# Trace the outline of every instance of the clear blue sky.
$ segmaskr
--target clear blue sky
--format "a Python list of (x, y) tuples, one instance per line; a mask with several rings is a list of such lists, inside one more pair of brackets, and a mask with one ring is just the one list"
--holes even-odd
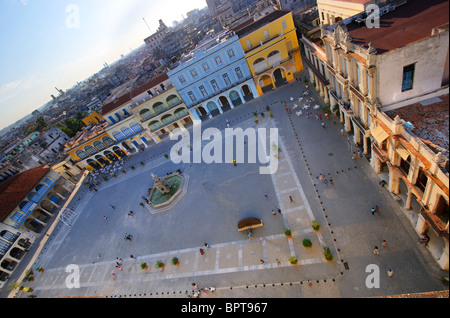
[[(66, 91), (78, 81), (82, 81), (100, 70), (104, 62), (111, 63), (117, 60), (121, 54), (126, 54), (143, 44), (143, 39), (157, 30), (161, 18), (168, 27), (175, 21), (181, 21), (189, 10), (206, 8), (206, 0), (33, 0), (0, 0), (0, 130), (22, 118), (51, 100), (51, 95), (58, 95), (55, 86)], [(143, 17), (150, 28), (145, 24)]]

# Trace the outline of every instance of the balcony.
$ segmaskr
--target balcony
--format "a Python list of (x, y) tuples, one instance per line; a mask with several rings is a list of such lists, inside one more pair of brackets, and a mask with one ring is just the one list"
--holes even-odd
[(446, 225), (436, 214), (435, 214), (428, 210), (429, 209), (425, 206), (420, 209), (420, 213), (431, 227), (437, 232), (439, 236), (449, 238), (449, 234), (448, 221)]

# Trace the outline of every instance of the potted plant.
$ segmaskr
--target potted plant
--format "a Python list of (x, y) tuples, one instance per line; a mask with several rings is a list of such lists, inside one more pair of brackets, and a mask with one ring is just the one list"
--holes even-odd
[(148, 269), (148, 265), (144, 262), (145, 263), (141, 263), (140, 265), (143, 270), (147, 270)]
[(312, 247), (312, 243), (309, 239), (305, 238), (302, 242), (303, 246), (306, 248), (310, 248)]
[(117, 178), (117, 175), (114, 173), (111, 175), (115, 178)]
[(319, 231), (320, 227), (320, 226), (317, 221), (313, 220), (312, 223), (312, 227), (315, 231)]
[(174, 266), (179, 265), (179, 261), (178, 257), (173, 257), (171, 261)]
[(264, 118), (265, 116), (265, 115), (262, 111), (261, 113), (261, 117)]
[(269, 111), (269, 114), (270, 118), (273, 118), (273, 115), (271, 111)]
[(167, 159), (170, 157), (166, 154), (164, 154), (164, 157)]
[(36, 270), (39, 272), (44, 272), (44, 269), (40, 267), (39, 266)]
[(290, 230), (291, 229), (286, 229), (285, 231), (285, 235), (289, 238), (293, 235), (292, 234)]
[(145, 164), (142, 160), (140, 163), (143, 167)]
[(255, 112), (253, 113), (255, 120), (257, 117), (257, 112)]
[(133, 164), (130, 168), (133, 170), (135, 170), (135, 168)]
[(290, 265), (291, 264), (293, 265), (297, 264), (298, 260), (297, 257), (293, 256), (289, 258)]
[(164, 267), (164, 263), (161, 261), (159, 259), (156, 263), (156, 267), (159, 269), (163, 269)]
[(331, 262), (333, 258), (333, 254), (332, 256), (330, 249), (328, 247), (324, 247), (323, 249), (324, 253), (324, 256), (327, 261)]
[(126, 174), (126, 173), (125, 169), (122, 169), (122, 173), (125, 174)]
[(269, 113), (270, 111), (270, 107), (268, 106), (266, 106), (266, 109)]

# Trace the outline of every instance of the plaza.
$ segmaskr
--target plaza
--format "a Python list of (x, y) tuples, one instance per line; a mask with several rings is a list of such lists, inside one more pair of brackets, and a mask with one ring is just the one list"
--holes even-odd
[[(259, 174), (260, 164), (239, 163), (235, 166), (231, 164), (181, 163), (176, 165), (164, 157), (176, 141), (167, 140), (129, 158), (126, 164), (137, 168), (99, 185), (97, 191), (90, 191), (82, 185), (67, 206), (76, 212), (70, 228), (59, 221), (46, 239), (45, 245), (28, 268), (45, 267), (44, 273), (37, 273), (33, 283), (29, 283), (37, 297), (95, 296), (108, 297), (185, 297), (185, 291), (191, 291), (193, 281), (201, 287), (215, 286), (215, 294), (202, 294), (202, 297), (245, 298), (268, 297), (335, 297), (339, 298), (381, 296), (449, 289), (440, 281), (444, 275), (423, 245), (418, 242), (418, 236), (408, 223), (400, 207), (386, 189), (379, 186), (379, 180), (365, 157), (353, 159), (351, 155), (355, 148), (346, 133), (341, 136), (339, 120), (325, 119), (325, 129), (316, 117), (296, 116), (296, 110), (286, 113), (284, 101), (288, 107), (303, 104), (297, 100), (306, 89), (303, 83), (294, 81), (202, 123), (202, 130), (212, 126), (223, 131), (229, 122), (231, 127), (278, 128), (280, 153), (277, 172), (271, 175)], [(179, 169), (190, 177), (188, 187), (182, 198), (168, 210), (154, 214), (139, 204), (153, 183), (150, 172), (162, 177)], [(239, 219), (255, 216), (263, 221), (264, 226), (253, 230), (254, 239), (248, 240), (247, 233), (236, 230)], [(66, 266), (76, 264), (80, 270), (80, 288), (66, 288)], [(376, 264), (380, 270), (380, 288), (368, 288), (366, 266)], [(310, 88), (311, 105), (318, 104), (321, 109), (309, 109), (315, 116), (324, 106), (314, 90)], [(275, 118), (266, 116), (255, 125), (253, 113), (265, 112), (268, 105)], [(330, 263), (323, 256), (322, 247), (328, 247), (334, 257)], [(369, 209), (374, 205), (381, 207), (381, 213), (372, 216)], [(302, 244), (304, 237), (312, 241), (312, 249), (306, 249)], [(334, 181), (325, 185), (319, 178), (320, 173)], [(321, 225), (317, 233), (310, 225), (314, 219)], [(115, 268), (118, 256), (123, 259), (122, 270)], [(179, 257), (180, 265), (170, 264), (173, 257)], [(372, 255), (373, 246), (379, 246), (379, 255)], [(124, 240), (125, 232), (133, 235), (132, 241)], [(162, 269), (155, 266), (158, 260), (166, 263)], [(288, 261), (294, 255), (299, 261), (294, 265)], [(147, 271), (140, 268), (142, 262), (149, 264)], [(292, 237), (286, 237), (285, 229), (291, 229)], [(391, 268), (395, 273), (390, 277), (385, 273)], [(388, 242), (386, 249), (381, 246), (382, 239)], [(19, 293), (17, 297), (27, 297), (26, 293)], [(199, 253), (200, 247), (205, 250), (204, 256)], [(279, 207), (281, 214), (272, 215)], [(129, 216), (128, 211), (134, 211), (134, 216)]]

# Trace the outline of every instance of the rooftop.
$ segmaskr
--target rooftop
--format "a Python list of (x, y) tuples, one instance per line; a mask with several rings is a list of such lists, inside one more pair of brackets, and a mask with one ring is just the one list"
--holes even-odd
[(449, 94), (436, 97), (403, 107), (391, 111), (387, 111), (386, 113), (392, 120), (398, 115), (401, 119), (411, 123), (414, 127), (411, 131), (414, 135), (421, 139), (434, 153), (443, 152), (441, 153), (448, 158), (449, 156)]
[(408, 2), (396, 8), (395, 10), (380, 16), (380, 28), (369, 28), (359, 25), (355, 22), (348, 24), (347, 27), (349, 34), (352, 38), (352, 42), (359, 45), (367, 46), (371, 41), (379, 54), (380, 54), (402, 47), (408, 44), (431, 36), (433, 28), (441, 26), (449, 22), (449, 0), (408, 0)]
[(291, 12), (290, 10), (277, 10), (273, 12), (256, 21), (253, 22), (252, 19), (245, 22), (231, 29), (237, 34), (239, 38), (241, 38), (257, 30), (263, 26), (274, 21)]
[(35, 186), (51, 169), (47, 165), (42, 165), (42, 166), (31, 169), (18, 174), (11, 177), (5, 181), (0, 184), (0, 222), (4, 221), (5, 219), (12, 211), (27, 195)]

